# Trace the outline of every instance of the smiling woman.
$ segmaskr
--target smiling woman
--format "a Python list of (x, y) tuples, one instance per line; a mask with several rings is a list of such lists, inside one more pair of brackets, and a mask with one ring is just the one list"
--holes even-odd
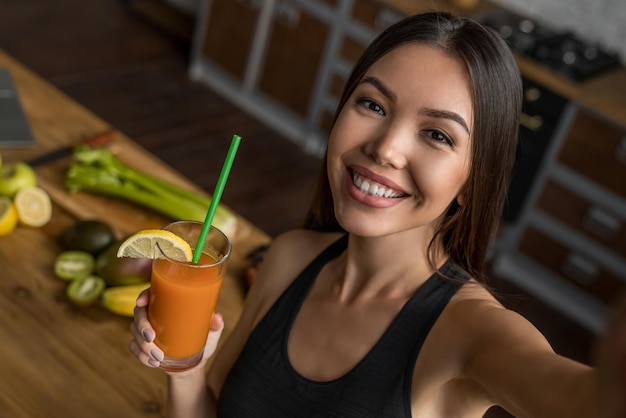
[[(414, 43), (395, 48), (371, 66), (339, 114), (329, 140), (327, 163), (335, 216), (344, 229), (363, 236), (389, 234), (439, 223), (448, 206), (461, 194), (469, 172), (471, 144), (467, 120), (471, 121), (472, 107), (466, 70), (462, 62), (426, 45)], [(386, 185), (402, 193), (402, 197), (391, 198), (363, 192), (352, 180), (354, 173), (376, 187)], [(371, 208), (387, 208), (387, 211), (372, 211)], [(433, 259), (433, 265), (440, 264)]]
[[(304, 228), (276, 237), (251, 288), (244, 311), (232, 334), (216, 355), (207, 377), (202, 365), (183, 373), (169, 373), (171, 413), (181, 417), (417, 417), (482, 417), (492, 405), (500, 405), (518, 417), (618, 417), (623, 404), (624, 382), (608, 371), (625, 360), (614, 351), (603, 358), (601, 383), (610, 391), (596, 391), (596, 370), (556, 355), (540, 332), (523, 317), (503, 307), (483, 284), (486, 253), (497, 226), (515, 153), (521, 100), (521, 83), (515, 60), (506, 44), (494, 33), (471, 20), (444, 13), (430, 13), (410, 17), (390, 27), (372, 42), (356, 65), (344, 91), (329, 138), (324, 170)], [(155, 334), (147, 316), (149, 296), (138, 298), (130, 349), (145, 366), (158, 367), (162, 355), (151, 336)], [(214, 316), (204, 358), (214, 353), (224, 325), (219, 315)], [(612, 411), (598, 412), (598, 393), (612, 393)], [(615, 348), (626, 331), (616, 332), (609, 341)]]

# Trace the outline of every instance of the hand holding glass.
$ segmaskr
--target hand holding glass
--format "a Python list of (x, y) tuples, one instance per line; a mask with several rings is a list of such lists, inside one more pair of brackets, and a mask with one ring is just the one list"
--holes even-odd
[[(202, 358), (204, 348), (231, 252), (231, 244), (227, 237), (217, 228), (211, 227), (205, 239), (202, 253), (198, 263), (174, 261), (163, 254), (153, 261), (148, 318), (156, 334), (155, 343), (163, 352), (165, 357), (161, 363), (161, 368), (169, 371), (182, 371), (196, 366)], [(193, 249), (196, 245), (201, 234), (203, 223), (192, 221), (178, 221), (163, 227), (187, 241)]]

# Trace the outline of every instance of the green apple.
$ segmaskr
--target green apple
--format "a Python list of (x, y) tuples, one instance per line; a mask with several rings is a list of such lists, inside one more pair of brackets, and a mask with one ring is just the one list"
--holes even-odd
[(14, 196), (20, 189), (37, 185), (37, 179), (35, 171), (27, 164), (19, 161), (18, 163), (5, 165), (0, 168), (1, 172), (0, 179), (0, 196), (6, 196), (13, 198)]

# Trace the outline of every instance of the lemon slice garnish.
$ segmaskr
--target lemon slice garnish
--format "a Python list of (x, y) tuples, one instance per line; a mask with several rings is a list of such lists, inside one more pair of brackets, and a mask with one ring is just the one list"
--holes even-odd
[(144, 258), (154, 259), (157, 258), (163, 258), (163, 253), (169, 258), (179, 261), (190, 262), (193, 254), (190, 245), (184, 240), (170, 231), (155, 229), (141, 230), (127, 238), (120, 246), (117, 253), (117, 257)]
[(14, 230), (19, 220), (17, 212), (13, 203), (10, 198), (6, 197), (0, 197), (0, 236), (9, 234)]
[(39, 227), (44, 225), (50, 220), (52, 211), (52, 206), (50, 198), (46, 191), (41, 188), (36, 186), (21, 188), (14, 197), (14, 204), (18, 215), (19, 221), (23, 224), (28, 226)]

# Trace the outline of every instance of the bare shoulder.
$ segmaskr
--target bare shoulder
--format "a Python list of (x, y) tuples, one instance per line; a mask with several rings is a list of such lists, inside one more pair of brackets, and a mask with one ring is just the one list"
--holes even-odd
[(481, 284), (471, 279), (469, 282), (462, 286), (451, 301), (447, 314), (465, 330), (464, 335), (469, 341), (469, 347), (473, 346), (476, 352), (482, 353), (487, 346), (508, 346), (509, 350), (515, 347), (521, 349), (533, 347), (540, 350), (552, 350), (545, 338), (530, 321), (515, 311), (507, 308), (486, 288)]

